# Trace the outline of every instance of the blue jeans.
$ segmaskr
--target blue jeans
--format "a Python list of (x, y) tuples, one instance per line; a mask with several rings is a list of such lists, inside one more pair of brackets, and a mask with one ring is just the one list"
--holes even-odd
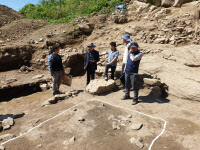
[(111, 79), (115, 80), (114, 79), (114, 75), (116, 68), (116, 66), (109, 65), (107, 64), (106, 66), (104, 75), (107, 76), (108, 76), (108, 69), (111, 68)]
[(128, 96), (130, 96), (130, 91), (131, 85), (132, 85), (134, 93), (134, 99), (137, 100), (138, 99), (139, 89), (138, 85), (137, 84), (138, 80), (137, 82), (138, 79), (136, 78), (136, 74), (132, 73), (128, 74), (130, 73), (125, 73), (125, 83), (126, 91), (125, 95)]
[(54, 71), (53, 74), (55, 76), (52, 77), (53, 83), (53, 94), (56, 94), (59, 90), (60, 85), (62, 81), (63, 75), (63, 71)]

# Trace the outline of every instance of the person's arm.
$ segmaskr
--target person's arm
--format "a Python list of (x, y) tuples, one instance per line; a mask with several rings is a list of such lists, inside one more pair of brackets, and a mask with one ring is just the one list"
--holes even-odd
[(143, 55), (144, 54), (140, 53), (134, 56), (133, 54), (130, 54), (130, 59), (133, 61), (137, 61), (141, 59)]
[(49, 55), (48, 60), (48, 65), (51, 76), (53, 76), (53, 68), (52, 70), (53, 57), (52, 55)]
[(107, 64), (111, 64), (115, 62), (116, 61), (117, 61), (119, 54), (119, 52), (115, 54), (115, 58), (109, 63)]
[(105, 55), (109, 53), (107, 52), (105, 52), (99, 55), (100, 57)]
[[(127, 63), (128, 54), (128, 50), (127, 45), (124, 52), (123, 60), (123, 64), (125, 64)], [(123, 65), (123, 66), (124, 66), (125, 65)]]

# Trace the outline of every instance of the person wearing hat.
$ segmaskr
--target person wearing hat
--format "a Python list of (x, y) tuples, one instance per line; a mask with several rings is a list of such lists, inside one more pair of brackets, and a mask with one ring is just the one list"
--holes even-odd
[(125, 68), (125, 81), (126, 91), (125, 96), (121, 99), (123, 100), (130, 99), (130, 89), (131, 85), (132, 85), (134, 93), (134, 96), (132, 105), (134, 105), (138, 103), (138, 100), (139, 88), (137, 84), (137, 79), (136, 75), (138, 74), (139, 66), (141, 59), (143, 55), (142, 54), (139, 50), (138, 48), (139, 46), (137, 42), (134, 42), (130, 44), (131, 49), (129, 51)]
[(125, 51), (124, 49), (123, 62), (121, 76), (123, 74), (125, 66), (127, 62), (128, 56), (128, 52), (130, 49), (131, 41), (132, 41), (129, 34), (125, 34), (127, 35), (124, 35), (123, 39), (123, 43), (126, 44)]
[(90, 45), (88, 45), (89, 50), (86, 52), (84, 62), (84, 68), (87, 72), (87, 86), (90, 82), (91, 77), (93, 80), (95, 77), (95, 70), (97, 70), (97, 63), (99, 60), (99, 52), (93, 49), (96, 47), (92, 42)]

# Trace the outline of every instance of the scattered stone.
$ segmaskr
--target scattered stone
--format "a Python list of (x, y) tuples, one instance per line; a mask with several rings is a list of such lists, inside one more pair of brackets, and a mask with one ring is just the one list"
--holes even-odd
[(78, 25), (80, 30), (85, 33), (90, 33), (94, 30), (94, 26), (91, 24), (80, 24)]
[(63, 142), (64, 145), (74, 144), (74, 143), (76, 139), (77, 138), (73, 137), (72, 138), (68, 140)]
[(63, 100), (67, 97), (66, 94), (57, 94), (59, 95), (55, 95), (54, 97), (56, 101)]
[(156, 44), (163, 44), (167, 43), (168, 39), (162, 38), (158, 38), (153, 42)]
[(1, 136), (0, 137), (2, 140), (8, 140), (13, 138), (16, 137), (15, 135), (11, 134), (6, 134)]
[(161, 86), (161, 82), (157, 79), (144, 78), (143, 80), (145, 84), (152, 86)]
[(42, 91), (45, 91), (49, 89), (48, 84), (41, 84), (40, 87)]
[(81, 122), (81, 123), (85, 121), (86, 120), (82, 117), (81, 117), (77, 120)]
[(0, 150), (5, 150), (5, 149), (1, 144), (0, 146)]
[(63, 31), (63, 33), (66, 33), (66, 31)]
[(42, 144), (38, 144), (40, 145), (37, 145), (37, 148), (42, 148)]
[(42, 78), (43, 77), (45, 76), (42, 74), (41, 75), (37, 75), (32, 78), (33, 80)]
[(114, 122), (113, 122), (112, 126), (113, 130), (120, 130), (120, 126), (116, 124), (118, 123)]
[(12, 78), (10, 79), (6, 79), (6, 84), (9, 84), (17, 81), (17, 79), (16, 78)]
[(132, 130), (140, 130), (142, 128), (143, 124), (139, 123), (137, 124), (133, 124), (131, 127)]
[(79, 93), (77, 92), (79, 91), (75, 90), (70, 93), (73, 95), (77, 95)]
[(40, 38), (39, 42), (43, 42), (45, 40), (42, 38)]
[(67, 92), (64, 94), (68, 97), (71, 97), (72, 95), (72, 93), (71, 92)]
[(42, 102), (41, 106), (44, 107), (52, 104), (47, 100), (47, 101)]
[(141, 138), (137, 139), (135, 139), (134, 137), (130, 139), (130, 141), (131, 143), (136, 145), (137, 146), (141, 149), (145, 146), (144, 145), (141, 141)]
[(2, 123), (4, 131), (5, 130), (10, 129), (10, 127), (14, 125), (14, 119), (10, 117), (8, 117), (8, 118), (3, 120)]
[(77, 111), (76, 107), (74, 110), (75, 111)]
[(113, 14), (112, 19), (114, 22), (115, 23), (119, 24), (123, 24), (128, 22), (128, 17), (127, 19), (126, 15), (114, 15)]
[(127, 115), (127, 118), (132, 118), (132, 115)]
[(112, 115), (108, 117), (108, 120), (113, 120), (114, 118), (114, 116)]
[(110, 80), (106, 81), (103, 79), (94, 79), (96, 80), (92, 80), (88, 86), (86, 87), (86, 91), (90, 93), (91, 94), (98, 95), (108, 92), (110, 92), (116, 89), (116, 84), (114, 80)]

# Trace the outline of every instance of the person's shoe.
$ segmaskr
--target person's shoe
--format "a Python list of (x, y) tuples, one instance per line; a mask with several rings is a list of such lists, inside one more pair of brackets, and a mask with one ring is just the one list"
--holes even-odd
[(121, 98), (121, 100), (125, 100), (130, 99), (130, 96), (123, 96), (125, 97)]
[(136, 105), (138, 103), (138, 99), (133, 99), (132, 105)]
[(106, 75), (104, 79), (106, 80), (104, 81), (108, 81), (108, 77)]

